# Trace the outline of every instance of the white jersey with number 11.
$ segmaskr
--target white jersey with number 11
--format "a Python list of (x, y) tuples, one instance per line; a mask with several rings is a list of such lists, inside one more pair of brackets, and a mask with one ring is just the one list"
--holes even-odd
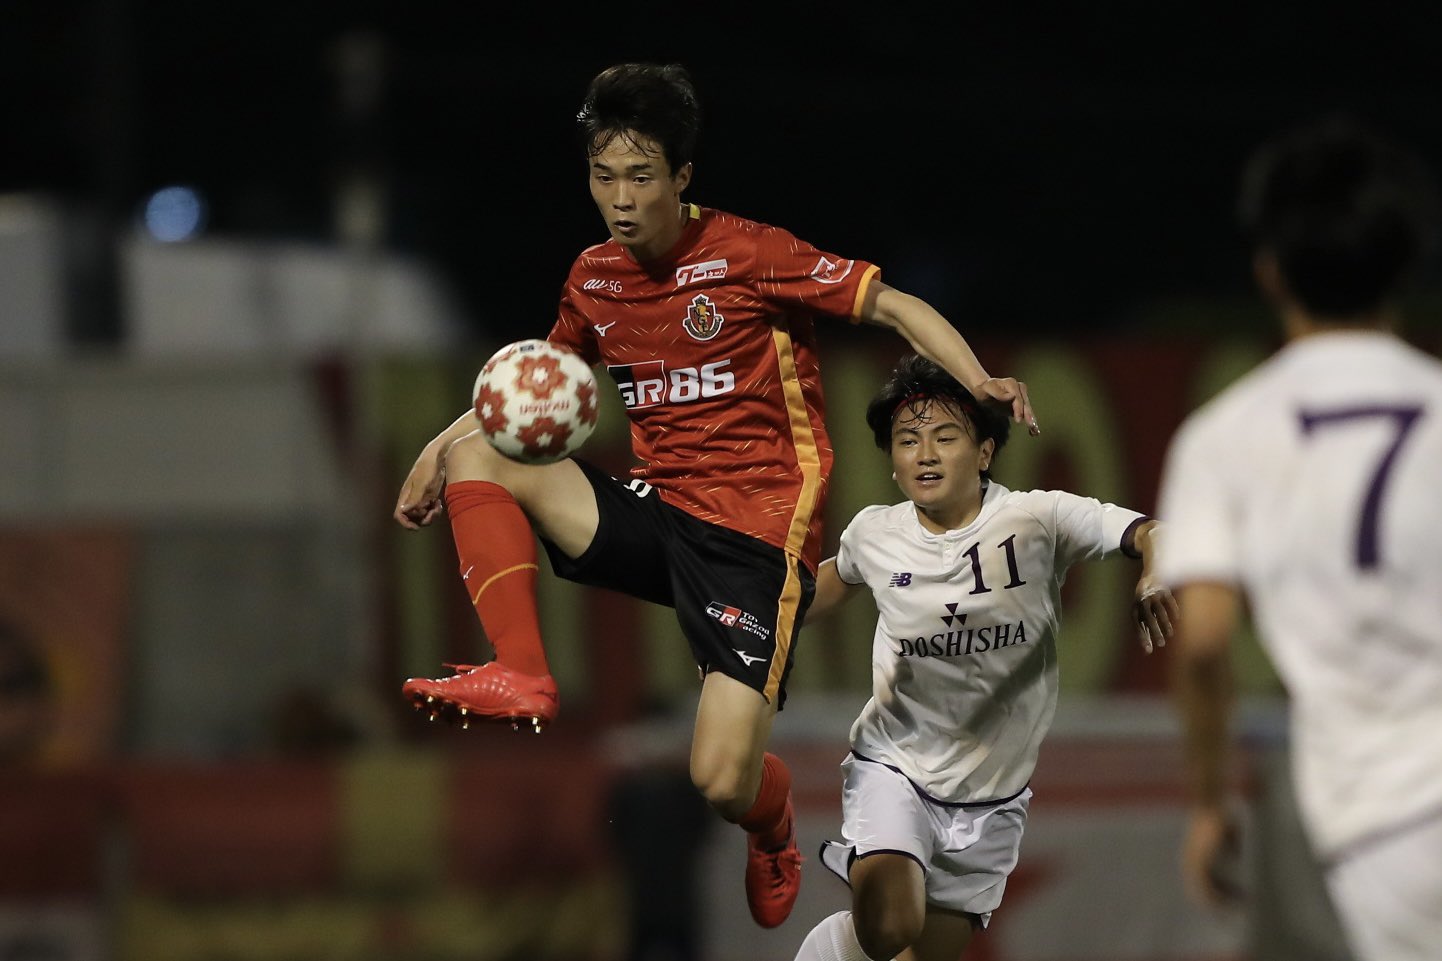
[(993, 481), (987, 486), (979, 516), (966, 527), (937, 535), (922, 527), (913, 503), (868, 507), (857, 514), (841, 536), (836, 572), (844, 582), (869, 586), (879, 614), (873, 645), (873, 695), (852, 727), (851, 744), (857, 755), (894, 766), (931, 798), (948, 803), (979, 803), (1012, 797), (1025, 788), (1055, 711), (1058, 686), (1056, 637), (1062, 616), (1061, 589), (1068, 569), (1077, 562), (1118, 552), (1128, 529), (1146, 518), (1137, 512), (1059, 490), (1012, 491)]

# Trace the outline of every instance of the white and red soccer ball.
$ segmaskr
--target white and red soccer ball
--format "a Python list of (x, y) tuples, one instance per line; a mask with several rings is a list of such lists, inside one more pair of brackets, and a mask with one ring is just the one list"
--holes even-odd
[(501, 348), (483, 366), (474, 384), (473, 397), (476, 414), (491, 445), (510, 458), (527, 463), (551, 463), (565, 458), (580, 448), (594, 430), (598, 415), (597, 383), (593, 371), (580, 356), (542, 339), (516, 341)]

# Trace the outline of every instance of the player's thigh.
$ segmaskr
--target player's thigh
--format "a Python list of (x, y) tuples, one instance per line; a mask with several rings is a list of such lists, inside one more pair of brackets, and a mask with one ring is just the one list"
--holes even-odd
[(670, 544), (669, 573), (677, 618), (698, 665), (707, 677), (714, 673), (724, 674), (759, 692), (763, 698), (784, 710), (786, 681), (793, 664), (797, 632), (814, 593), (814, 578), (796, 556), (758, 539), (673, 511), (669, 516), (667, 536)]
[(922, 933), (909, 949), (898, 956), (898, 961), (956, 961), (971, 941), (976, 929), (977, 922), (973, 915), (944, 909), (928, 905)]
[(931, 863), (927, 895), (929, 905), (960, 914), (972, 914), (983, 927), (1002, 902), (1007, 882), (1018, 861), (1031, 795), (1029, 787), (1015, 797), (982, 806), (953, 806), (945, 810), (944, 843), (940, 843)]
[(447, 483), (468, 480), (486, 481), (504, 487), (518, 502), (539, 534), (573, 557), (582, 554), (593, 540), (600, 520), (596, 497), (590, 482), (577, 464), (569, 459), (549, 464), (525, 464), (499, 454), (477, 430), (455, 442), (445, 456)]
[(853, 915), (857, 926), (873, 931), (883, 927), (905, 930), (906, 936), (900, 943), (904, 943), (920, 931), (926, 918), (925, 877), (921, 866), (914, 857), (896, 852), (878, 852), (855, 859), (850, 867), (850, 880), (852, 889)]
[(756, 689), (720, 672), (710, 672), (705, 678), (698, 707), (691, 751), (691, 768), (693, 780), (710, 799), (713, 794), (734, 796), (749, 803), (759, 788), (762, 762), (776, 710)]

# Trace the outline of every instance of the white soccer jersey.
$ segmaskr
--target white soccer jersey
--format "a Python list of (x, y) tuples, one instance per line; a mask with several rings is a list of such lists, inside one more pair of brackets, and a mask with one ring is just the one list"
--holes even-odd
[(1262, 641), (1290, 694), (1291, 742), (1299, 803), (1312, 838), (1324, 856), (1379, 830), (1442, 811), (1442, 364), (1388, 334), (1356, 332), (1318, 334), (1293, 342), (1188, 418), (1172, 442), (1164, 471), (1158, 515), (1166, 526), (1157, 554), (1157, 575), (1174, 588), (1189, 582), (1210, 581), (1239, 585), (1246, 595)]
[(1011, 491), (993, 481), (987, 488), (979, 516), (967, 527), (937, 535), (924, 529), (910, 501), (860, 510), (843, 532), (835, 564), (841, 580), (871, 588), (879, 614), (873, 645), (873, 694), (851, 729), (852, 749), (861, 756), (892, 765), (933, 799), (954, 803), (977, 803), (1011, 797), (1025, 788), (1054, 715), (1057, 693), (1056, 635), (1062, 613), (1060, 591), (1070, 565), (1118, 551), (1127, 528), (1145, 517), (1135, 512), (1062, 491)]

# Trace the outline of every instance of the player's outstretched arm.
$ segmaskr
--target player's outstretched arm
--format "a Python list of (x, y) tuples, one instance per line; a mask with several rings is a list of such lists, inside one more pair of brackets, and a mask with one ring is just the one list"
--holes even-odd
[(851, 585), (841, 580), (836, 570), (836, 559), (832, 557), (822, 561), (818, 569), (815, 594), (807, 615), (808, 619), (826, 616), (859, 590), (859, 585)]
[(481, 427), (473, 409), (468, 409), (424, 447), (402, 485), (392, 517), (405, 528), (415, 530), (430, 524), (443, 510), (442, 492), (445, 484), (444, 469), (445, 453), (455, 441)]
[(870, 285), (860, 313), (862, 321), (893, 329), (906, 339), (916, 353), (939, 364), (978, 397), (990, 397), (1010, 404), (1015, 422), (1027, 424), (1031, 435), (1039, 432), (1025, 384), (1013, 378), (993, 378), (985, 370), (966, 341), (949, 321), (924, 300), (877, 281)]
[(1179, 617), (1179, 607), (1171, 591), (1156, 578), (1153, 567), (1156, 554), (1154, 542), (1159, 523), (1153, 519), (1138, 525), (1132, 530), (1130, 543), (1123, 545), (1126, 550), (1141, 557), (1142, 571), (1135, 589), (1133, 611), (1140, 641), (1144, 650), (1149, 654), (1157, 647), (1165, 646), (1166, 640), (1172, 636)]

